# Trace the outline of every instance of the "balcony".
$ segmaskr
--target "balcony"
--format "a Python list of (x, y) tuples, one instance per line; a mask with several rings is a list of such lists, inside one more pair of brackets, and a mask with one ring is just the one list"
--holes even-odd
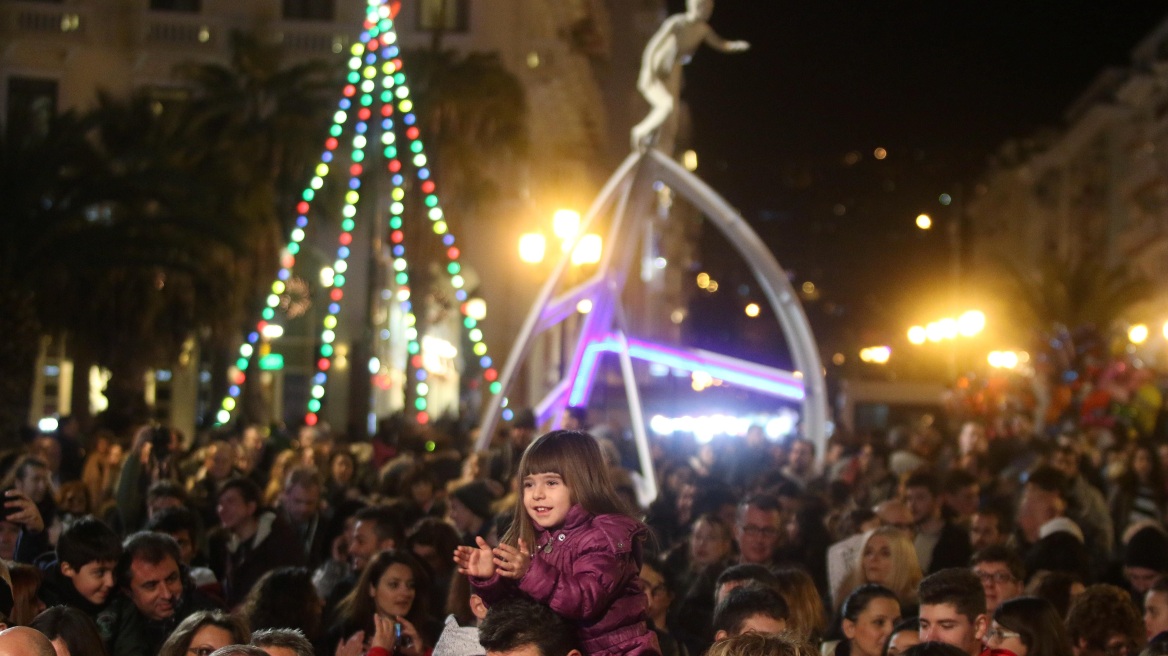
[(0, 33), (10, 38), (31, 37), (39, 38), (54, 37), (73, 40), (78, 40), (86, 33), (90, 18), (90, 8), (67, 5), (11, 0), (0, 5)]
[(273, 30), (282, 44), (286, 55), (293, 58), (325, 58), (345, 52), (359, 32), (360, 26), (348, 26), (331, 22), (283, 21), (273, 25)]
[(150, 49), (159, 48), (195, 49), (216, 50), (223, 46), (225, 40), (221, 30), (211, 23), (208, 17), (197, 14), (170, 12), (146, 12), (141, 17), (137, 36), (138, 42), (142, 47)]

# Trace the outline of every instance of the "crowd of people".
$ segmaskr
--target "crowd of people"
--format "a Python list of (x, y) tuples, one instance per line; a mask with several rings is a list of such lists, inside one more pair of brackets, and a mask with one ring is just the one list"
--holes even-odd
[(472, 435), (451, 425), (423, 428), (399, 419), (385, 423), (372, 441), (351, 442), (320, 427), (295, 433), (249, 427), (188, 440), (168, 428), (144, 427), (124, 441), (108, 432), (88, 433), (73, 419), (4, 455), (0, 562), (0, 652), (84, 655), (467, 656), (482, 654), (722, 656), (762, 653), (834, 656), (1126, 656), (1168, 654), (1168, 536), (1164, 526), (1168, 489), (1168, 444), (1154, 444), (1102, 429), (1036, 435), (1024, 414), (988, 427), (971, 421), (949, 435), (928, 421), (865, 437), (833, 437), (822, 451), (799, 437), (770, 441), (757, 426), (744, 437), (655, 439), (651, 446), (655, 499), (627, 439), (601, 425), (586, 432), (585, 415), (574, 410), (563, 422), (567, 428), (538, 436), (530, 411), (499, 431), (487, 452), (473, 452)]

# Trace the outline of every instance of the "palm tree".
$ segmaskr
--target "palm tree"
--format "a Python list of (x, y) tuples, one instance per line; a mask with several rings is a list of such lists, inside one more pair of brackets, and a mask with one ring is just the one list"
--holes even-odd
[[(1108, 265), (1102, 256), (1082, 256), (1070, 259), (1048, 256), (1040, 261), (1035, 271), (1025, 272), (1009, 262), (1002, 263), (1000, 269), (1006, 273), (1003, 279), (1005, 297), (1015, 300), (1010, 306), (1019, 314), (1017, 325), (1050, 327), (1058, 324), (1075, 329), (1091, 325), (1105, 331), (1122, 317), (1127, 310), (1152, 298), (1155, 289), (1152, 281), (1126, 264)], [(1123, 260), (1130, 263), (1131, 257)]]

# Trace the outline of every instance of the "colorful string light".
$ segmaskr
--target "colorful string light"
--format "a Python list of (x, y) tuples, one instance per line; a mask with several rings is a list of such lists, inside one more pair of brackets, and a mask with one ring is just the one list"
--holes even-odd
[[(305, 235), (311, 203), (333, 170), (329, 165), (349, 122), (354, 116), (351, 163), (336, 261), (324, 281), (330, 301), (319, 338), (320, 347), (305, 417), (306, 425), (317, 424), (327, 389), (328, 375), (335, 353), (334, 345), (357, 208), (369, 127), (376, 106), (381, 119), (381, 140), (393, 188), (391, 195), (389, 227), (396, 299), (403, 311), (409, 368), (414, 372), (414, 417), (422, 425), (430, 421), (428, 402), (429, 384), (410, 295), (408, 262), (405, 255), (403, 218), (405, 194), (403, 170), (408, 162), (418, 180), (433, 234), (442, 240), (446, 262), (445, 270), (459, 304), (463, 325), (490, 393), (499, 394), (500, 383), (476, 320), (467, 315), (465, 283), (461, 274), (460, 251), (446, 222), (431, 174), (401, 60), (393, 22), (401, 3), (382, 0), (369, 0), (364, 31), (350, 50), (349, 71), (346, 84), (318, 166), (296, 209), (299, 214), (289, 242), (281, 255), (280, 268), (258, 325), (240, 348), (229, 391), (217, 415), (217, 424), (229, 422), (246, 378), (248, 364), (264, 327), (271, 321)], [(401, 157), (397, 146), (395, 106), (404, 127), (408, 155)], [(373, 94), (380, 73), (380, 94)]]

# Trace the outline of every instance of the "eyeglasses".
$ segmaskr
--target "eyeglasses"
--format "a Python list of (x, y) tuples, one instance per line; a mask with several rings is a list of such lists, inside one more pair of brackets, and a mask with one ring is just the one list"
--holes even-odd
[(762, 527), (750, 524), (742, 526), (742, 532), (746, 535), (754, 537), (774, 537), (778, 535), (778, 529), (771, 527)]
[(1005, 584), (1017, 581), (1017, 578), (1008, 572), (998, 572), (994, 573), (986, 572), (979, 572), (975, 570), (975, 573), (979, 578), (983, 584)]
[(999, 626), (996, 626), (989, 629), (985, 634), (985, 639), (987, 643), (992, 642), (1000, 642), (1012, 638), (1016, 639), (1021, 638), (1021, 634), (1016, 632), (1010, 631)]
[(187, 653), (196, 656), (209, 656), (216, 650), (211, 647), (192, 647), (187, 650)]

